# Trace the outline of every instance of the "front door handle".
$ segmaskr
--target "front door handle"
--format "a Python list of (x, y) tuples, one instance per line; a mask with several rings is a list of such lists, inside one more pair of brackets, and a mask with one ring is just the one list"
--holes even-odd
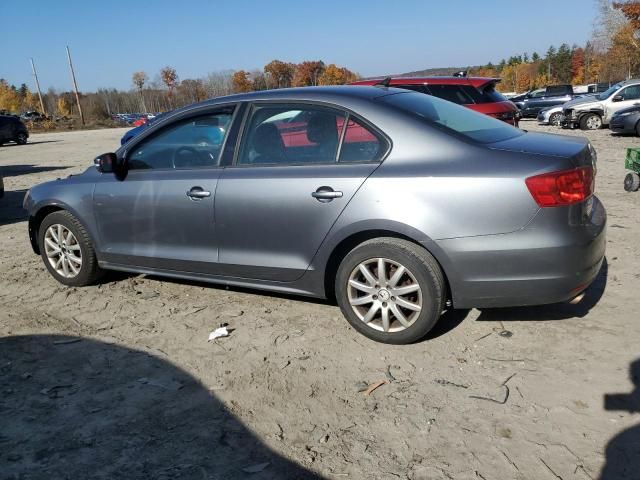
[(191, 199), (198, 200), (203, 198), (210, 197), (211, 193), (212, 192), (206, 191), (200, 187), (193, 187), (188, 191), (186, 192), (187, 196), (191, 198)]
[(334, 191), (331, 187), (323, 186), (317, 189), (316, 191), (311, 193), (312, 197), (316, 198), (319, 201), (325, 203), (331, 201), (336, 198), (340, 198), (344, 195), (342, 191)]

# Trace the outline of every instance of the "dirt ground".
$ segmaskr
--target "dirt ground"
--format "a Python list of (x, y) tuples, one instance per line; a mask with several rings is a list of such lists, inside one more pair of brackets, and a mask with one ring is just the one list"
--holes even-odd
[[(0, 147), (0, 167), (8, 193), (0, 202), (0, 479), (122, 478), (127, 479), (329, 478), (380, 479), (640, 479), (640, 193), (628, 194), (622, 188), (625, 148), (640, 145), (638, 137), (612, 137), (608, 130), (563, 133), (588, 136), (598, 152), (597, 192), (609, 212), (607, 263), (582, 303), (528, 308), (458, 311), (447, 313), (427, 340), (411, 346), (387, 346), (373, 343), (351, 329), (336, 306), (324, 302), (138, 276), (110, 275), (102, 285), (78, 289), (58, 285), (30, 249), (24, 212), (19, 208), (25, 190), (36, 183), (83, 171), (99, 153), (116, 149), (122, 129), (32, 135), (29, 145)], [(207, 343), (208, 333), (224, 322), (234, 329), (229, 337)], [(559, 131), (530, 121), (521, 127), (537, 131)], [(368, 395), (361, 390), (381, 380), (387, 382)]]

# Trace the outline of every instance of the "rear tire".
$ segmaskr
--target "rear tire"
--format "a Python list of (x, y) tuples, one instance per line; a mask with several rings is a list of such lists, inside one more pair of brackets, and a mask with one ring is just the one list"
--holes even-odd
[(580, 119), (580, 128), (583, 130), (597, 130), (601, 128), (603, 124), (602, 119), (599, 114), (593, 113), (585, 115)]
[(92, 242), (84, 226), (68, 211), (55, 211), (43, 219), (38, 231), (38, 243), (42, 259), (49, 273), (59, 282), (65, 285), (77, 287), (90, 285), (94, 283), (102, 276), (103, 272), (99, 267)]
[(374, 341), (391, 344), (409, 344), (421, 339), (433, 328), (445, 307), (446, 285), (443, 274), (437, 262), (425, 249), (406, 240), (384, 237), (370, 240), (359, 245), (346, 255), (338, 269), (335, 288), (336, 298), (344, 316), (354, 329)]
[(22, 145), (26, 144), (28, 139), (27, 135), (23, 133), (19, 133), (16, 138), (15, 140), (18, 145)]
[(634, 172), (626, 174), (624, 181), (624, 187), (625, 191), (630, 192), (634, 192), (640, 190), (640, 175)]

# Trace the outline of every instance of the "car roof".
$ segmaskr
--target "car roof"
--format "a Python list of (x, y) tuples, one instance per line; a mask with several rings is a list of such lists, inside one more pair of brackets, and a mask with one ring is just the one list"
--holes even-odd
[[(497, 83), (502, 80), (498, 78), (486, 77), (458, 77), (436, 76), (434, 77), (391, 77), (388, 85), (419, 85), (423, 84), (442, 85), (469, 85), (478, 88), (486, 85), (490, 83)], [(374, 85), (383, 81), (383, 77), (376, 79), (370, 79), (353, 82), (351, 85)]]
[(217, 97), (187, 106), (167, 113), (166, 117), (173, 117), (178, 114), (190, 110), (208, 106), (228, 104), (239, 102), (266, 101), (314, 101), (340, 104), (345, 103), (349, 104), (354, 101), (371, 100), (391, 94), (407, 93), (406, 90), (395, 88), (387, 88), (380, 86), (366, 86), (342, 85), (340, 86), (323, 86), (288, 88), (259, 91)]
[(621, 82), (621, 86), (634, 85), (640, 83), (640, 79), (631, 79)]

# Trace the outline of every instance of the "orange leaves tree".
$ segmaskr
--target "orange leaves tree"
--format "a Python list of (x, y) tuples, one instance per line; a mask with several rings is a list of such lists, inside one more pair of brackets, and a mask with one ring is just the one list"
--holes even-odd
[(325, 70), (325, 63), (319, 60), (317, 61), (305, 61), (295, 66), (295, 70), (292, 85), (297, 87), (308, 86), (317, 86), (321, 77)]
[(167, 66), (160, 70), (160, 76), (163, 83), (167, 86), (168, 90), (169, 103), (172, 104), (172, 100), (173, 92), (177, 85), (179, 80), (176, 70), (169, 66)]
[(249, 73), (244, 70), (240, 70), (233, 73), (232, 79), (232, 87), (234, 93), (242, 93), (251, 91), (254, 89), (253, 82), (251, 81)]
[(267, 78), (267, 85), (271, 88), (285, 88), (291, 86), (293, 77), (295, 72), (295, 64), (281, 61), (279, 60), (273, 60), (264, 66), (264, 71)]
[(347, 84), (356, 80), (357, 76), (355, 73), (344, 67), (339, 67), (334, 64), (330, 64), (325, 69), (319, 79), (319, 85), (338, 85)]

